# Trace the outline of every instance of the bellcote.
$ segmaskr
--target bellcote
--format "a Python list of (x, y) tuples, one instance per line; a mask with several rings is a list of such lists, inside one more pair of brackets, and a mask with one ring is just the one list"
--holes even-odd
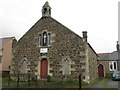
[(51, 7), (50, 7), (48, 2), (47, 2), (43, 5), (42, 10), (42, 16), (45, 17), (50, 17), (51, 15)]

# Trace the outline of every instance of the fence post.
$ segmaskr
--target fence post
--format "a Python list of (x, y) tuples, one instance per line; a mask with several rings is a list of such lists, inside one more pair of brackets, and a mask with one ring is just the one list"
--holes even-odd
[(19, 72), (17, 78), (18, 78), (17, 81), (17, 87), (19, 87), (19, 78), (20, 80), (19, 76)]
[(62, 76), (62, 88), (64, 88), (64, 80), (65, 76)]
[(8, 85), (9, 87), (10, 85), (10, 72), (9, 74)]
[(28, 74), (28, 87), (30, 87), (30, 74)]
[(82, 74), (80, 74), (79, 77), (79, 90), (83, 89), (82, 88), (81, 78)]
[(36, 79), (36, 88), (37, 86), (37, 75), (35, 75)]

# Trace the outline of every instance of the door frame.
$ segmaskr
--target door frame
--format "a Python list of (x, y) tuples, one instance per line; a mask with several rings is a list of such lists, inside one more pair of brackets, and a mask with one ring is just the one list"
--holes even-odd
[[(103, 67), (103, 77), (105, 77), (105, 66), (104, 65), (100, 63), (98, 66), (98, 70), (99, 68), (99, 66), (102, 65)], [(98, 78), (99, 76), (99, 70), (98, 72)]]
[(44, 77), (41, 77), (41, 74), (42, 70), (41, 72), (42, 68), (42, 63), (41, 63), (43, 60), (47, 60), (47, 75), (49, 75), (49, 71), (48, 73), (49, 69), (49, 63), (47, 59), (48, 58), (43, 58), (40, 60), (40, 68), (39, 66), (40, 69), (40, 78), (42, 78)]

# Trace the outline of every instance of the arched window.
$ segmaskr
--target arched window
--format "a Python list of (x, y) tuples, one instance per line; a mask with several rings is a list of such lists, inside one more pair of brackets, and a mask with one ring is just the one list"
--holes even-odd
[(51, 9), (49, 9), (49, 14), (51, 14)]
[(63, 65), (64, 70), (64, 74), (69, 74), (69, 60), (65, 59)]
[(44, 8), (44, 13), (48, 12), (47, 11), (47, 8)]
[(61, 64), (62, 65), (61, 70), (63, 75), (71, 75), (71, 69), (72, 71), (71, 66), (71, 65), (75, 63), (73, 62), (72, 62), (69, 56), (64, 56), (66, 57), (63, 57)]
[(28, 68), (28, 65), (30, 65), (30, 62), (26, 59), (22, 60), (21, 60), (19, 64), (20, 64), (21, 68), (20, 67), (20, 72), (24, 74), (27, 73), (30, 68)]
[(50, 45), (51, 35), (52, 34), (48, 33), (48, 45)]
[(43, 33), (39, 35), (39, 46), (49, 46), (50, 44), (51, 34), (46, 32), (43, 32)]
[(43, 32), (43, 46), (47, 46), (47, 33), (45, 32)]

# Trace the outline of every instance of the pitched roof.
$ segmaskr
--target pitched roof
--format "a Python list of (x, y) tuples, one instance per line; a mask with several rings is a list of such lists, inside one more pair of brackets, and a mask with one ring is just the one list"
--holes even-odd
[(92, 50), (96, 55), (96, 56), (100, 57), (99, 56), (92, 47), (89, 43), (87, 43)]
[[(82, 39), (82, 37), (77, 34), (62, 24), (53, 18), (51, 17), (41, 17), (28, 31), (19, 39), (17, 44), (19, 44), (23, 38), (26, 34), (31, 33), (42, 31), (47, 29), (52, 30), (57, 30), (55, 31), (60, 32), (62, 30), (64, 30), (66, 34), (66, 32), (71, 32), (77, 36)], [(89, 43), (87, 43), (88, 45), (97, 56), (99, 56), (97, 54)]]
[(115, 51), (111, 53), (101, 53), (97, 54), (99, 55), (99, 60), (105, 60), (103, 61), (110, 60), (118, 60), (118, 53), (119, 52)]
[[(51, 17), (42, 17), (28, 30), (18, 41), (19, 43), (21, 39), (28, 33), (38, 32), (38, 30), (41, 31), (50, 29), (48, 30), (56, 30), (56, 32), (60, 32), (62, 30), (69, 32), (71, 32), (78, 36), (79, 38), (83, 38), (81, 37), (77, 34), (68, 28), (64, 25), (59, 22), (53, 18)], [(37, 28), (37, 29), (36, 30), (36, 28)], [(33, 29), (34, 29), (34, 30), (33, 31)]]
[(42, 6), (45, 7), (50, 7), (51, 8), (49, 5), (48, 1)]
[(111, 53), (98, 53), (99, 56), (107, 55)]

